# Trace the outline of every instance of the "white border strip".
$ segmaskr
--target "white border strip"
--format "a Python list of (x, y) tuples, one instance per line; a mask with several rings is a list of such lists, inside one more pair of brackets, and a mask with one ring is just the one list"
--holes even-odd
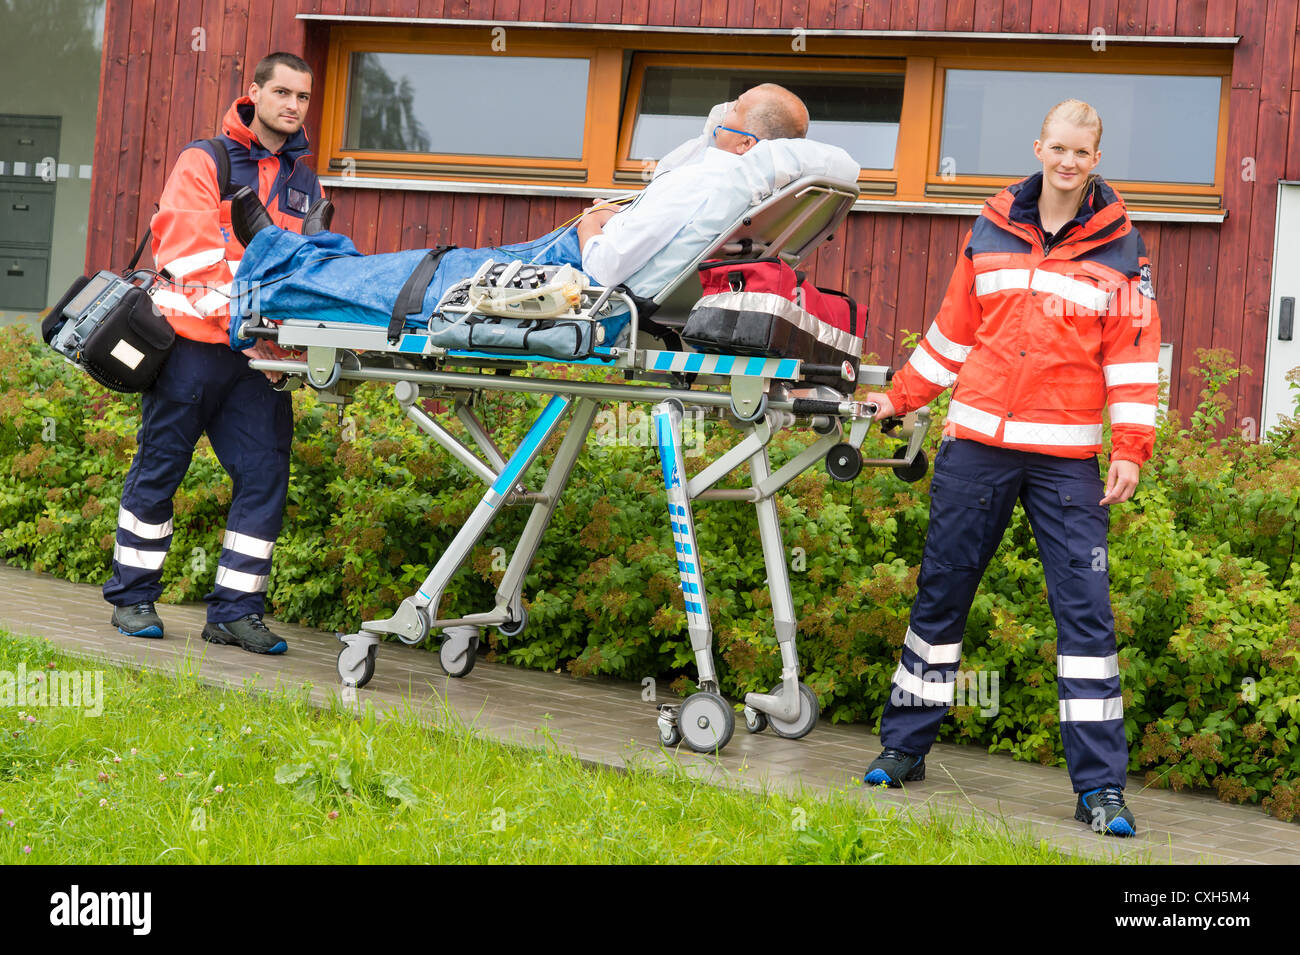
[[(594, 198), (616, 198), (637, 190), (629, 184), (622, 188), (606, 188), (582, 186), (502, 183), (496, 182), (415, 179), (351, 176), (322, 176), (319, 181), (323, 187), (526, 196)], [(978, 216), (984, 202), (968, 203), (858, 199), (852, 206), (851, 212)], [(1134, 221), (1181, 222), (1208, 224), (1223, 223), (1227, 212), (1154, 212), (1128, 209), (1129, 218)]]
[[(343, 23), (384, 25), (486, 27), (506, 26), (518, 28), (711, 35), (790, 36), (792, 27), (742, 28), (723, 26), (676, 26), (614, 23), (589, 23), (441, 18), (399, 17), (311, 13), (297, 13), (295, 19)], [(804, 35), (818, 37), (847, 37), (895, 39), (906, 38), (972, 40), (1023, 40), (1092, 43), (1097, 39), (1093, 34), (1016, 33), (917, 31), (810, 29), (799, 26)], [(1233, 46), (1239, 44), (1240, 36), (1208, 37), (1184, 36), (1123, 36), (1106, 33), (1106, 42), (1146, 45)]]

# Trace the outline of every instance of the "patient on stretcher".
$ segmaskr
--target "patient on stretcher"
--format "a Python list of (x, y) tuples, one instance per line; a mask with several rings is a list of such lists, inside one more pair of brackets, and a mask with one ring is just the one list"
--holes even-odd
[[(780, 86), (765, 84), (746, 91), (735, 102), (715, 108), (702, 136), (677, 148), (659, 163), (654, 178), (627, 208), (597, 203), (576, 223), (529, 242), (488, 249), (452, 249), (441, 256), (421, 296), (417, 288), (408, 321), (411, 327), (428, 328), (433, 345), (464, 348), (463, 329), (448, 328), (442, 341), (437, 322), (429, 323), (448, 289), (473, 276), (486, 262), (567, 265), (582, 271), (595, 286), (625, 286), (636, 296), (651, 298), (710, 246), (741, 214), (796, 179), (813, 174), (854, 182), (860, 169), (844, 150), (805, 139), (807, 112), (801, 100)], [(247, 246), (234, 281), (235, 303), (240, 316), (257, 315), (266, 320), (304, 319), (388, 326), (402, 291), (429, 250), (362, 256), (347, 237), (330, 231), (301, 236), (264, 223), (251, 235), (240, 236)], [(244, 348), (252, 343), (238, 338), (239, 320), (231, 320), (232, 347)], [(624, 316), (605, 330), (614, 335), (626, 320)]]

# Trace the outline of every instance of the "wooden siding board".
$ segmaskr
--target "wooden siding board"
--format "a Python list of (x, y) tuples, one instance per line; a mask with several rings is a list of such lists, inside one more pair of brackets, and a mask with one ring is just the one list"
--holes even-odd
[(176, 23), (170, 55), (172, 75), (170, 85), (174, 92), (167, 117), (166, 139), (163, 145), (164, 181), (182, 147), (193, 138), (189, 133), (195, 121), (197, 83), (199, 59), (207, 54), (193, 50), (192, 45), (195, 41), (194, 30), (202, 27), (203, 0), (180, 0), (176, 8)]
[(453, 194), (447, 193), (429, 193), (426, 216), (426, 247), (452, 244)]
[(1063, 0), (1058, 19), (1058, 28), (1061, 33), (1079, 35), (1085, 35), (1090, 33), (1094, 25), (1089, 19), (1089, 4), (1071, 2)]
[(1118, 0), (1091, 0), (1089, 7), (1089, 32), (1100, 27), (1108, 35), (1121, 35), (1118, 26)]
[(1251, 198), (1249, 238), (1241, 329), (1236, 350), (1240, 356), (1240, 363), (1253, 369), (1252, 375), (1236, 379), (1238, 420), (1250, 417), (1258, 423), (1262, 405), (1277, 207), (1277, 190), (1274, 184), (1283, 177), (1286, 165), (1286, 151), (1290, 121), (1290, 80), (1297, 16), (1297, 0), (1277, 0), (1269, 4), (1264, 36), (1256, 142), (1256, 179)]
[(917, 29), (917, 24), (919, 5), (919, 0), (892, 0), (890, 5), (889, 24), (888, 28), (892, 30), (906, 31)]
[(1178, 388), (1175, 399), (1171, 396), (1171, 405), (1179, 409), (1185, 421), (1195, 409), (1204, 380), (1189, 371), (1197, 366), (1197, 349), (1212, 347), (1215, 306), (1215, 276), (1220, 244), (1219, 229), (1210, 225), (1197, 225), (1189, 228), (1189, 239), (1187, 259), (1187, 292), (1178, 338), (1174, 339), (1174, 364), (1177, 370)]
[(1030, 31), (1032, 8), (1030, 0), (1003, 0), (1001, 23), (1002, 32), (1015, 33), (1026, 33)]
[(698, 26), (700, 22), (701, 6), (699, 0), (676, 0), (673, 21), (676, 26)]
[(1000, 32), (1002, 20), (1002, 5), (1001, 0), (976, 0), (973, 19), (973, 29), (977, 32)]
[(647, 24), (658, 26), (672, 25), (675, 14), (675, 0), (650, 0), (647, 12)]
[(916, 29), (927, 31), (943, 31), (945, 27), (945, 21), (946, 5), (945, 0), (920, 0), (917, 10)]
[[(142, 236), (148, 224), (172, 162), (169, 145), (172, 105), (185, 97), (183, 89), (176, 84), (176, 63), (172, 50), (175, 45), (177, 30), (177, 10), (174, 4), (163, 3), (156, 7), (149, 50), (150, 72), (149, 107), (145, 114), (143, 131), (144, 147), (140, 179), (140, 207), (138, 233)], [(179, 109), (184, 110), (188, 104), (178, 103)]]
[(897, 357), (895, 342), (897, 338), (900, 252), (904, 215), (900, 214), (875, 215), (872, 243), (871, 287), (869, 299), (869, 313), (876, 316), (874, 327), (869, 328), (868, 349), (877, 353), (882, 364), (895, 366)]
[[(866, 329), (870, 329), (874, 318), (869, 312), (871, 263), (871, 248), (874, 215), (858, 213), (850, 215), (845, 224), (844, 239), (845, 256), (842, 288), (856, 303), (860, 321), (866, 321)], [(864, 332), (864, 357), (868, 350), (866, 346), (867, 336)]]
[(946, 4), (944, 29), (948, 31), (956, 31), (965, 32), (974, 30), (975, 0), (955, 0)]
[(519, 16), (520, 0), (496, 0), (490, 15), (492, 19), (506, 23), (512, 23), (524, 19)]
[(836, 17), (836, 0), (808, 0), (807, 22), (810, 29), (835, 29)]
[(528, 231), (529, 222), (530, 202), (529, 198), (514, 196), (506, 196), (502, 219), (502, 244), (515, 244), (523, 242), (530, 238)]
[(1177, 17), (1177, 0), (1148, 0), (1146, 15), (1146, 35), (1174, 35)]
[(568, 21), (574, 23), (594, 23), (596, 19), (596, 0), (572, 0)]
[(1146, 14), (1147, 0), (1119, 0), (1118, 7), (1118, 34), (1126, 36), (1140, 36), (1146, 33)]
[[(1300, 179), (1300, 123), (1297, 119), (1300, 115), (1300, 92), (1293, 92), (1291, 96), (1290, 109), (1291, 124), (1288, 138), (1287, 157), (1285, 171), (1285, 178), (1292, 181)], [(1297, 51), (1298, 62), (1300, 62), (1300, 50)]]
[(1058, 33), (1061, 16), (1061, 0), (1031, 0), (1030, 31), (1036, 33)]
[(544, 17), (547, 22), (568, 22), (571, 8), (571, 0), (547, 0)]
[(401, 228), (399, 246), (402, 250), (413, 249), (429, 248), (428, 233), (428, 209), (430, 193), (419, 191), (408, 191), (403, 194), (399, 194), (402, 206), (401, 217)]
[(198, 59), (193, 112), (188, 140), (208, 137), (218, 132), (222, 111), (230, 104), (221, 102), (219, 98), (222, 59), (219, 44), (224, 28), (224, 0), (203, 0), (202, 25), (206, 31), (205, 38), (206, 51), (196, 54)]
[(1237, 4), (1236, 0), (1207, 0), (1205, 32), (1207, 36), (1228, 36), (1237, 35), (1235, 26), (1236, 8)]
[(400, 191), (384, 190), (377, 193), (378, 205), (375, 246), (375, 252), (380, 253), (396, 252), (401, 249), (403, 218), (403, 195)]
[[(1191, 227), (1184, 224), (1166, 225), (1162, 238), (1159, 260), (1153, 262), (1153, 269), (1157, 307), (1161, 325), (1161, 339), (1165, 342), (1181, 342), (1188, 291), (1188, 262)], [(1181, 371), (1177, 361), (1171, 367), (1169, 393), (1171, 404), (1178, 393)]]
[[(597, 22), (606, 23), (621, 23), (623, 0), (599, 0), (596, 14)], [(723, 22), (725, 22), (725, 0), (723, 4)], [(499, 12), (498, 19), (508, 19)]]
[(775, 28), (780, 25), (781, 7), (781, 0), (753, 0), (751, 25), (756, 28)]
[(1177, 0), (1176, 5), (1174, 33), (1180, 36), (1206, 36), (1206, 17), (1208, 0)]
[(936, 216), (931, 218), (931, 224), (927, 256), (928, 262), (923, 288), (916, 291), (923, 299), (922, 311), (925, 329), (931, 324), (938, 313), (944, 294), (953, 274), (956, 264), (959, 220), (950, 216)]
[(372, 254), (376, 251), (379, 193), (373, 190), (355, 190), (356, 196), (353, 214), (353, 222), (351, 236), (358, 250), (366, 254)]
[(477, 219), (477, 247), (498, 247), (504, 244), (503, 237), (504, 196), (495, 196), (485, 196), (480, 200)]
[(85, 267), (88, 272), (111, 265), (116, 205), (112, 198), (116, 187), (117, 157), (124, 124), (122, 120), (124, 101), (121, 92), (126, 82), (125, 52), (130, 6), (128, 0), (109, 0), (105, 12), (105, 23), (99, 84), (95, 140), (92, 155), (91, 191), (93, 196), (104, 197), (109, 201), (92, 202), (88, 218)]
[[(127, 262), (145, 229), (140, 222), (141, 191), (140, 187), (143, 158), (142, 138), (138, 120), (124, 125), (119, 143), (115, 173), (116, 184), (113, 194), (115, 213), (109, 262)], [(132, 104), (148, 102), (151, 57), (148, 48), (154, 17), (154, 4), (148, 0), (135, 0), (130, 7), (123, 98), (126, 110), (131, 110)], [(127, 111), (123, 119), (133, 115)]]
[(649, 0), (623, 0), (621, 22), (625, 24), (641, 25), (649, 22)]

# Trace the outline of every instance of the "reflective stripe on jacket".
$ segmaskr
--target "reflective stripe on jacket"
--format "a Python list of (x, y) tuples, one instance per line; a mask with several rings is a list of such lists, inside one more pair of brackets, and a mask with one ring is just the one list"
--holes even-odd
[[(172, 283), (159, 283), (150, 295), (178, 334), (191, 340), (228, 344), (230, 286), (244, 246), (234, 237), (230, 217), (230, 200), (219, 195), (216, 160), (205, 140), (186, 145), (168, 178), (151, 222), (152, 250), (157, 268), (171, 276)], [(293, 135), (277, 153), (270, 153), (254, 138), (249, 126), (255, 113), (253, 103), (246, 96), (231, 105), (223, 120), (221, 137), (230, 161), (230, 194), (243, 185), (255, 188), (277, 226), (300, 233), (307, 208), (322, 194), (311, 163), (304, 129)]]
[(1112, 458), (1142, 464), (1151, 456), (1156, 422), (1160, 329), (1145, 247), (1119, 196), (1101, 179), (1095, 180), (1088, 200), (1047, 250), (1036, 207), (1042, 173), (1012, 185), (987, 202), (969, 234), (936, 319), (904, 367), (893, 377), (890, 396), (900, 414), (919, 408), (955, 384), (945, 432), (986, 444), (1070, 458), (1085, 458), (1102, 450), (1102, 414), (1108, 407), (1112, 428)]

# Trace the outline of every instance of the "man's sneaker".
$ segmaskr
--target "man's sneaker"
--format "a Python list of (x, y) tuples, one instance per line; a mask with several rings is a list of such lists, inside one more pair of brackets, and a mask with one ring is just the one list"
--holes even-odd
[(268, 628), (259, 614), (250, 614), (236, 620), (218, 623), (207, 622), (201, 636), (207, 642), (220, 645), (234, 644), (250, 652), (269, 654), (279, 654), (287, 651), (287, 643)]
[(864, 782), (869, 785), (885, 785), (895, 788), (900, 787), (904, 781), (919, 781), (924, 779), (925, 773), (924, 755), (912, 755), (893, 748), (886, 748), (869, 766), (863, 778)]
[(127, 635), (151, 638), (162, 638), (164, 634), (162, 621), (155, 609), (154, 602), (144, 601), (131, 605), (115, 607), (111, 622), (120, 632)]
[(1122, 789), (1118, 787), (1106, 787), (1080, 793), (1075, 815), (1075, 819), (1089, 824), (1094, 831), (1116, 836), (1126, 837), (1136, 835), (1136, 826), (1134, 816), (1126, 806)]

